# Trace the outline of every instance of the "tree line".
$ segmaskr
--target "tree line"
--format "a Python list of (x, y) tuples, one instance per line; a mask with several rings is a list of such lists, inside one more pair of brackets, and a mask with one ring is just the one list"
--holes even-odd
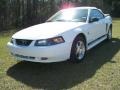
[(63, 8), (64, 8), (64, 5), (73, 6), (95, 6), (102, 9), (103, 10), (107, 13), (111, 13), (111, 15), (116, 17), (120, 17), (120, 10), (119, 5), (120, 7), (120, 1), (118, 0), (0, 0), (0, 31), (4, 30), (8, 30), (14, 28), (24, 28), (33, 25), (38, 24), (43, 22), (54, 13)]

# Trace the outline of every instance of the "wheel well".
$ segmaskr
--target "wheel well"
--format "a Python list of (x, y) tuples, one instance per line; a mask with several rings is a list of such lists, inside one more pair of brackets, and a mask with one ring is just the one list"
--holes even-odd
[(112, 29), (112, 24), (110, 24), (110, 28)]
[(86, 36), (82, 33), (78, 34), (75, 38), (80, 37), (80, 36), (84, 38), (86, 44)]
[[(79, 33), (74, 39), (72, 45), (73, 47), (74, 41), (77, 39), (75, 38), (82, 37), (84, 39), (86, 46), (85, 46), (87, 49), (87, 43), (86, 45), (87, 42), (86, 37), (83, 33)], [(70, 59), (73, 54), (72, 53), (72, 46), (71, 48), (70, 57)]]
[(110, 28), (112, 31), (112, 24), (110, 24), (107, 31), (107, 34)]
[(112, 29), (112, 24), (108, 25), (107, 25), (106, 29), (106, 33), (108, 33), (109, 29)]

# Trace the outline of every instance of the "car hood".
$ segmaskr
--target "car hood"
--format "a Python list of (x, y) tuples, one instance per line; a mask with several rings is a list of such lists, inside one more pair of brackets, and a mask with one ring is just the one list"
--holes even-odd
[(12, 38), (19, 39), (30, 39), (34, 40), (41, 39), (45, 39), (57, 36), (69, 30), (71, 30), (77, 28), (77, 27), (85, 24), (86, 23), (80, 22), (46, 22), (46, 23), (35, 25), (22, 30), (16, 33), (12, 36)]

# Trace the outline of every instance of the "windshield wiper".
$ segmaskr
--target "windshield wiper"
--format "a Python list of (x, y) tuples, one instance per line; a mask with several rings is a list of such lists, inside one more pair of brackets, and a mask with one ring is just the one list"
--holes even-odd
[(48, 20), (45, 22), (52, 22), (52, 20)]
[(57, 19), (54, 21), (66, 21), (68, 20), (61, 19)]
[(83, 20), (75, 19), (71, 20), (59, 19), (54, 21), (59, 21), (64, 22), (62, 21), (67, 22), (85, 22)]
[(51, 22), (58, 21), (62, 22), (63, 21), (68, 21), (63, 19), (62, 19), (59, 19), (55, 20), (48, 20), (45, 22)]
[(55, 20), (48, 20), (45, 22), (56, 22), (54, 21), (63, 22), (85, 22), (82, 20), (77, 19), (69, 20), (61, 19), (57, 19)]

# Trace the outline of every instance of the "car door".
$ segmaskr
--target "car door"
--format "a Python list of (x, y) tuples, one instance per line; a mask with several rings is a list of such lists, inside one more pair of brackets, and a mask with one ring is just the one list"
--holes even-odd
[(92, 9), (90, 13), (89, 22), (90, 27), (92, 36), (92, 39), (93, 41), (99, 38), (100, 38), (105, 35), (106, 31), (106, 24), (104, 20), (104, 15), (103, 15), (101, 11), (100, 13), (100, 11), (96, 9)]

